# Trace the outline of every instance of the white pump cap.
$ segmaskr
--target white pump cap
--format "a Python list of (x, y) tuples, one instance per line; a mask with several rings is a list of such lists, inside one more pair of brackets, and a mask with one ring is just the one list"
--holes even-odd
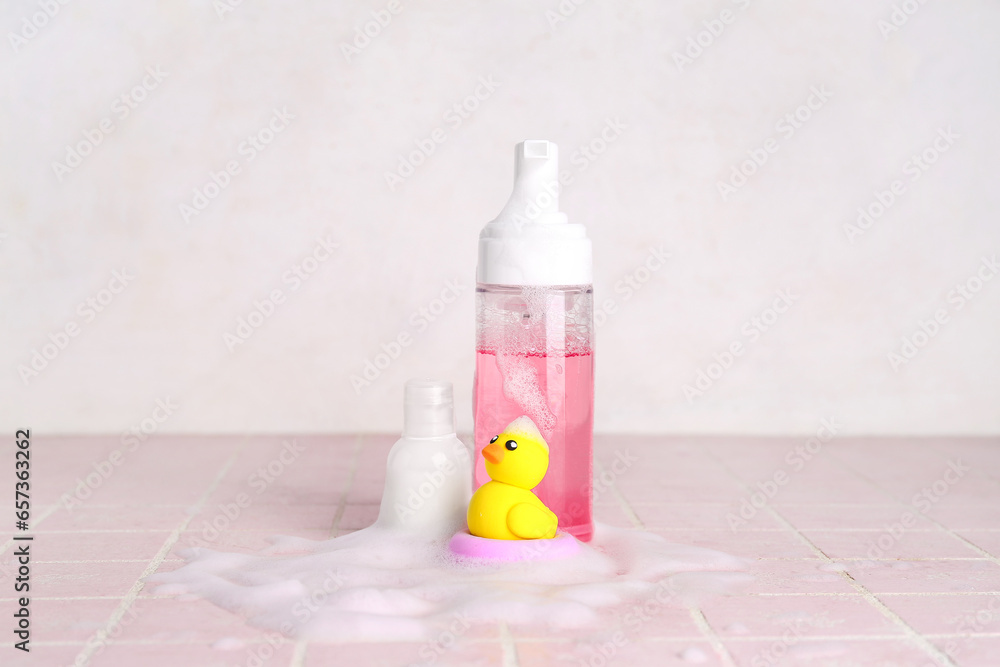
[(453, 407), (453, 391), (451, 382), (439, 380), (411, 379), (406, 382), (404, 392), (404, 416), (403, 437), (434, 437), (455, 434)]
[(496, 219), (486, 225), (480, 234), (477, 279), (478, 283), (504, 285), (588, 285), (592, 283), (592, 246), (584, 225), (569, 223), (566, 214), (559, 212), (558, 146), (545, 140), (528, 140), (516, 145), (514, 187), (508, 202)]

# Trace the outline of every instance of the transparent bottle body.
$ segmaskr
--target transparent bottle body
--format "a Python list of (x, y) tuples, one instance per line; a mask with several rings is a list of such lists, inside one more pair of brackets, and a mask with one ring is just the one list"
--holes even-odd
[(593, 419), (593, 299), (591, 286), (511, 286), (478, 284), (476, 294), (477, 328), (476, 374), (474, 384), (475, 452), (476, 456), (475, 483), (477, 487), (489, 480), (481, 450), (515, 418), (525, 414), (535, 422), (550, 448), (550, 462), (545, 478), (533, 491), (559, 518), (559, 527), (586, 542), (592, 537)]

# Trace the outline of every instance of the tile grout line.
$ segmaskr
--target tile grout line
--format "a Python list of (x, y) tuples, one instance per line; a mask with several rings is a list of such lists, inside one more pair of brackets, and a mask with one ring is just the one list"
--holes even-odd
[[(925, 591), (923, 592), (882, 592), (878, 595), (885, 597), (897, 597), (904, 596), (927, 597), (962, 596), (1000, 596), (1000, 592), (996, 591)], [(744, 596), (774, 597), (781, 596), (808, 596), (825, 597), (836, 596), (853, 598), (862, 595), (858, 593), (826, 592), (811, 592), (774, 592), (752, 593), (743, 593)]]
[[(898, 508), (899, 501), (891, 497), (887, 502), (849, 503), (817, 502), (801, 501), (803, 502), (775, 501), (770, 504), (776, 507), (782, 507), (832, 509), (857, 508), (861, 509), (876, 508)], [(85, 509), (139, 510), (160, 509), (172, 509), (185, 510), (190, 506), (181, 504), (117, 503), (91, 503), (87, 502)], [(731, 503), (713, 501), (693, 502), (670, 501), (656, 502), (645, 500), (630, 501), (636, 507), (719, 508), (731, 507)], [(996, 503), (970, 501), (967, 506), (975, 508), (994, 508)], [(301, 505), (305, 507), (327, 507), (335, 505), (335, 502), (321, 503), (312, 502)], [(100, 528), (80, 528), (65, 530), (57, 530), (52, 532), (95, 531), (108, 530)], [(62, 506), (45, 504), (37, 507), (45, 512), (58, 510)], [(979, 531), (998, 531), (1000, 528), (970, 527), (966, 530)], [(616, 503), (610, 502), (596, 501), (595, 506), (609, 506)], [(281, 503), (263, 502), (263, 506), (280, 507)], [(377, 503), (373, 501), (356, 503), (372, 505)], [(818, 526), (813, 529), (828, 529), (824, 526)]]
[[(109, 529), (99, 529), (40, 531), (34, 534), (39, 535), (67, 535), (108, 533), (123, 534), (162, 533), (168, 533), (173, 529), (165, 527), (160, 528)], [(225, 532), (246, 533), (254, 533), (267, 532), (276, 530), (287, 529), (287, 527), (280, 523), (273, 524), (261, 524), (260, 527), (248, 528), (232, 528)], [(318, 527), (301, 527), (293, 529), (300, 530), (323, 530)]]
[[(1000, 479), (997, 479), (987, 472), (982, 472), (979, 468), (973, 467), (971, 472), (979, 478), (987, 480), (995, 485), (1000, 486)], [(953, 456), (953, 453), (949, 452), (945, 449), (943, 449), (938, 445), (932, 443), (928, 445), (929, 449), (937, 452), (947, 457)]]
[[(702, 611), (695, 608), (689, 608), (689, 612), (696, 626), (704, 637), (710, 644), (715, 652), (720, 658), (726, 667), (736, 667), (733, 659), (727, 648), (723, 645), (718, 636), (708, 623)], [(622, 509), (636, 528), (644, 531), (645, 525), (617, 487), (617, 479), (613, 479), (609, 487)], [(594, 464), (599, 474), (603, 474), (604, 468), (595, 460)]]
[(360, 463), (360, 458), (364, 445), (364, 434), (357, 434), (349, 470), (348, 478), (344, 489), (338, 502), (337, 509), (333, 518), (329, 534), (330, 538), (335, 538), (346, 509), (348, 495), (352, 489)]
[[(58, 500), (48, 504), (40, 504), (44, 509), (35, 519), (30, 522), (30, 531), (33, 535), (38, 533), (36, 527), (63, 507)], [(182, 504), (170, 504), (142, 503), (134, 505), (109, 504), (105, 503), (85, 503), (86, 508), (108, 508), (135, 507), (142, 508), (155, 507), (160, 508), (165, 507), (185, 508), (189, 506)], [(161, 530), (151, 529), (134, 530), (130, 529), (104, 531), (93, 529), (57, 531), (47, 531), (48, 534), (75, 533), (100, 532), (167, 532), (167, 528)], [(0, 556), (2, 556), (15, 541), (9, 539), (0, 546)], [(76, 490), (76, 484), (59, 497), (60, 499)]]
[[(973, 543), (932, 517), (927, 515), (911, 505), (907, 505), (899, 496), (883, 489), (895, 501), (898, 507), (902, 507), (914, 513), (935, 525), (941, 531), (951, 536), (994, 563), (1000, 565), (1000, 558)], [(845, 470), (854, 475), (866, 483), (881, 489), (877, 482), (864, 473), (856, 469), (851, 465), (832, 455), (831, 459)]]
[[(859, 582), (849, 573), (841, 570), (839, 574), (870, 604), (886, 617), (898, 625), (911, 640), (940, 665), (956, 666), (948, 655), (940, 650), (922, 634), (911, 626), (877, 597), (865, 586)], [(806, 544), (825, 557), (828, 563), (835, 563), (834, 559), (829, 557), (810, 540), (800, 533), (787, 519), (772, 508), (765, 507), (775, 519), (783, 523)]]
[[(882, 502), (863, 502), (859, 503), (833, 502), (807, 502), (778, 501), (771, 503), (777, 507), (799, 507), (804, 506), (820, 508), (854, 508), (895, 507), (899, 504), (897, 500)], [(86, 509), (185, 509), (190, 506), (183, 504), (145, 503), (95, 503), (87, 502)], [(707, 500), (702, 502), (672, 501), (657, 502), (646, 500), (632, 501), (632, 505), (640, 507), (730, 507), (731, 503)], [(45, 510), (59, 509), (61, 505), (57, 504), (39, 504), (37, 508)], [(995, 505), (988, 502), (978, 502), (972, 501), (969, 506), (993, 507)], [(329, 506), (336, 503), (309, 503), (302, 506)], [(972, 528), (969, 530), (1000, 530), (996, 528), (991, 529), (983, 528)], [(358, 504), (377, 504), (372, 502)]]
[[(1000, 598), (1000, 591), (924, 591), (922, 592), (883, 592), (878, 595), (885, 597), (899, 597), (903, 596), (926, 597), (969, 596), (994, 596)], [(838, 592), (822, 592), (811, 591), (807, 592), (779, 592), (741, 593), (745, 597), (839, 597), (854, 598), (861, 597), (861, 593), (855, 592), (850, 593)], [(84, 601), (107, 600), (120, 600), (121, 596), (43, 596), (33, 597), (34, 600), (57, 601)], [(175, 595), (158, 595), (152, 594), (144, 597), (144, 599), (160, 599), (165, 600), (176, 599)], [(16, 598), (0, 598), (0, 603), (16, 601)], [(739, 639), (747, 639), (745, 636)]]
[[(144, 563), (148, 562), (148, 559), (96, 559), (94, 560), (34, 560), (33, 563), (38, 564), (92, 564), (115, 563), (135, 563), (139, 562)], [(176, 562), (180, 559), (164, 559)]]
[[(49, 505), (41, 505), (46, 508), (43, 512), (30, 522), (30, 528), (33, 535), (37, 530), (37, 525), (41, 523), (59, 510), (62, 506), (58, 500)], [(9, 539), (0, 546), (0, 555), (1, 557), (14, 542), (14, 539)], [(65, 496), (69, 495), (76, 489), (78, 485), (74, 485), (66, 492), (58, 497), (61, 499)]]
[[(41, 523), (60, 509), (60, 505), (56, 504), (50, 506), (34, 519), (30, 523), (30, 532), (33, 536), (37, 534), (37, 525)], [(0, 548), (0, 557), (14, 544), (13, 538), (9, 538)]]
[(689, 613), (694, 623), (709, 642), (715, 652), (722, 661), (725, 667), (735, 667), (735, 663), (732, 656), (717, 634), (708, 622), (702, 610), (694, 607), (689, 607)]
[[(109, 595), (105, 596), (32, 596), (31, 600), (58, 601), (84, 601), (107, 600), (122, 600), (122, 595)], [(144, 597), (147, 599), (176, 599), (177, 596), (169, 595), (150, 595)], [(16, 598), (0, 598), (0, 602), (7, 602), (16, 601)]]
[[(617, 479), (614, 479), (608, 487), (616, 499), (619, 506), (623, 511), (632, 523), (634, 527), (645, 531), (645, 526), (632, 507), (617, 487)], [(604, 468), (595, 459), (594, 464), (599, 476), (605, 472)]]
[[(839, 574), (870, 604), (884, 616), (895, 623), (918, 647), (939, 665), (945, 665), (949, 667), (957, 667), (950, 657), (940, 650), (929, 640), (903, 620), (899, 615), (880, 600), (866, 587), (855, 579), (851, 574), (840, 570)], [(804, 544), (810, 548), (828, 563), (836, 562), (796, 528), (781, 514), (768, 504), (764, 504), (764, 509), (789, 530)], [(746, 491), (752, 490), (726, 463), (710, 452), (709, 456), (715, 460)]]
[[(175, 528), (126, 594), (108, 620), (103, 629), (95, 633), (76, 657), (73, 664), (79, 667), (87, 667), (100, 645), (106, 644), (106, 639), (133, 605), (145, 584), (144, 579), (156, 571), (179, 539), (181, 534), (194, 518), (195, 513), (191, 513), (183, 519), (180, 525)], [(194, 510), (200, 510), (231, 468), (242, 450), (242, 444), (230, 456), (194, 506)], [(99, 641), (92, 641), (99, 636)]]
[[(948, 556), (946, 557), (917, 557), (897, 558), (837, 557), (837, 562), (895, 562), (901, 560), (920, 562), (941, 562), (992, 561), (992, 558), (984, 557), (960, 557)], [(83, 564), (148, 562), (148, 559), (84, 559), (82, 560), (43, 560), (31, 561), (37, 564)], [(808, 562), (824, 560), (820, 558), (794, 557), (759, 557), (755, 560), (763, 562)], [(271, 535), (281, 527), (276, 527), (272, 529), (247, 531), (243, 530), (231, 530), (226, 532), (233, 534), (248, 533), (264, 533)], [(184, 562), (183, 558), (165, 558), (163, 562)], [(661, 529), (645, 527), (646, 530), (658, 531)], [(962, 591), (955, 591), (956, 595)], [(356, 532), (353, 529), (347, 532)], [(166, 533), (170, 531), (158, 531)]]
[[(894, 558), (890, 557), (875, 558), (859, 557), (851, 556), (853, 557), (836, 557), (837, 562), (897, 562), (902, 560), (906, 561), (929, 562), (972, 561), (989, 561), (992, 559), (980, 557), (956, 557), (952, 556), (946, 557), (908, 557), (902, 558), (898, 557)], [(818, 558), (774, 557), (758, 557), (757, 560), (767, 562), (790, 561), (800, 561), (804, 562), (818, 560), (823, 560)]]
[(502, 659), (501, 663), (502, 667), (519, 667), (519, 658), (516, 645), (506, 622), (501, 621), (499, 625), (500, 637), (500, 642), (502, 653)]
[[(87, 535), (107, 533), (124, 534), (168, 533), (172, 529), (167, 527), (157, 528), (57, 530), (37, 531), (34, 535)], [(724, 533), (731, 532), (731, 528), (692, 528), (657, 525), (644, 526), (643, 528), (663, 532), (697, 532)], [(800, 529), (806, 532), (841, 533), (847, 532), (862, 533), (883, 533), (885, 528), (835, 528), (809, 527)], [(262, 524), (258, 527), (248, 528), (231, 528), (226, 532), (247, 533), (255, 533), (286, 529), (288, 528), (279, 522), (274, 524)], [(739, 528), (740, 533), (781, 533), (784, 529), (776, 528)], [(907, 533), (939, 533), (943, 529), (936, 528), (908, 528)], [(974, 529), (960, 529), (966, 532), (985, 533), (1000, 533), (1000, 528), (976, 528)], [(972, 558), (993, 560), (992, 555), (977, 557), (943, 557), (925, 558), (930, 560)], [(302, 526), (297, 530), (322, 530), (318, 527)], [(377, 505), (376, 503), (357, 503), (358, 506)], [(625, 501), (626, 505), (632, 510), (631, 504)], [(927, 521), (934, 521), (929, 516)], [(869, 558), (864, 560), (880, 560)], [(945, 533), (949, 530), (944, 528)]]
[[(694, 623), (703, 635), (707, 638), (713, 649), (727, 667), (735, 667), (735, 663), (728, 649), (711, 626), (701, 609), (691, 607), (689, 612)], [(718, 465), (720, 463), (712, 452), (708, 450), (706, 446), (703, 445), (699, 448), (706, 453), (709, 459)], [(725, 472), (732, 476), (732, 472), (725, 468)]]
[[(971, 548), (986, 555), (990, 559), (999, 564), (1000, 560), (994, 553), (986, 549), (980, 547), (955, 531), (929, 516), (922, 515), (927, 519), (934, 523), (947, 532), (964, 543)], [(978, 468), (973, 466), (971, 471), (977, 478), (986, 480), (996, 486), (1000, 486), (1000, 480), (987, 472), (983, 472)], [(951, 453), (941, 448), (937, 445), (931, 444), (930, 448), (947, 457), (951, 457)], [(965, 532), (974, 532), (967, 529)]]
[[(825, 642), (830, 641), (875, 642), (892, 641), (899, 642), (905, 639), (904, 634), (850, 634), (834, 635), (812, 635), (805, 639), (809, 641)], [(206, 647), (204, 640), (178, 640), (137, 639), (116, 641), (115, 646), (191, 646)], [(684, 644), (688, 645), (706, 641), (706, 636), (699, 635), (654, 636), (644, 637), (641, 641)], [(990, 633), (927, 633), (927, 637), (938, 639), (991, 639), (1000, 638), (1000, 631)], [(752, 643), (762, 643), (787, 641), (788, 637), (787, 633), (783, 635), (764, 635), (729, 637), (732, 641)], [(572, 637), (526, 637), (516, 640), (524, 644), (556, 643), (569, 644), (577, 644), (579, 639)], [(80, 646), (85, 643), (80, 640), (32, 640), (32, 644), (45, 647), (56, 646)], [(290, 640), (276, 643), (265, 638), (241, 639), (247, 645), (289, 646), (294, 645)], [(477, 645), (496, 644), (498, 640), (494, 638), (463, 639), (466, 644)], [(361, 639), (357, 641), (342, 641), (328, 645), (347, 646), (371, 643)], [(404, 639), (379, 642), (384, 645), (403, 645), (409, 642)]]

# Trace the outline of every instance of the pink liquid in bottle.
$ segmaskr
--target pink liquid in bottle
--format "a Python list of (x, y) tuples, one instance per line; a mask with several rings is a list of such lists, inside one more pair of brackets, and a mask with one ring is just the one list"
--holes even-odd
[(590, 286), (554, 287), (517, 287), (480, 284), (477, 289), (477, 347), (474, 404), (476, 461), (475, 480), (477, 487), (489, 480), (481, 450), (515, 418), (525, 414), (535, 422), (549, 446), (550, 462), (545, 478), (533, 491), (559, 517), (559, 528), (586, 542), (592, 538), (593, 383), (592, 320), (592, 296)]

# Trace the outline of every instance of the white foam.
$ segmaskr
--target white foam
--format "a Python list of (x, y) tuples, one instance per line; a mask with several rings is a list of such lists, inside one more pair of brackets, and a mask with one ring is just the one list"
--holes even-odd
[(749, 581), (743, 560), (715, 551), (668, 543), (656, 535), (597, 525), (594, 540), (571, 559), (550, 562), (474, 563), (457, 559), (447, 551), (446, 541), (421, 539), (375, 526), (325, 542), (279, 537), (273, 546), (255, 555), (231, 554), (195, 548), (181, 552), (189, 563), (176, 571), (155, 575), (148, 580), (159, 587), (157, 593), (196, 595), (246, 618), (250, 624), (292, 637), (323, 641), (352, 640), (427, 640), (443, 629), (505, 622), (512, 627), (544, 625), (552, 629), (598, 627), (605, 611), (636, 600), (655, 599), (665, 605), (686, 605), (704, 595), (729, 592)]
[(684, 661), (698, 664), (704, 663), (708, 661), (708, 655), (701, 649), (697, 647), (689, 647), (680, 653), (680, 656)]
[(517, 418), (504, 428), (503, 432), (512, 435), (521, 435), (526, 436), (530, 439), (538, 440), (540, 445), (548, 450), (548, 445), (542, 439), (542, 435), (537, 427), (531, 419), (527, 416), (522, 416)]
[(542, 391), (535, 371), (524, 356), (509, 352), (505, 349), (499, 349), (496, 354), (496, 362), (502, 378), (504, 396), (509, 400), (515, 401), (521, 409), (538, 427), (549, 438), (556, 424), (556, 419), (549, 406), (546, 398)]

